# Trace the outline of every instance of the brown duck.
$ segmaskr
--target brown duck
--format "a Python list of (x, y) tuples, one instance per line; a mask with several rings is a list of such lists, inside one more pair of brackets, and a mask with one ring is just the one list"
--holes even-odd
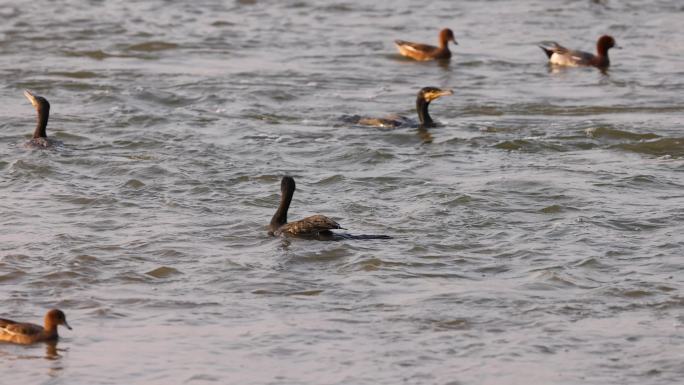
[(0, 319), (0, 341), (8, 342), (18, 344), (31, 344), (39, 342), (49, 342), (58, 340), (59, 336), (57, 330), (58, 325), (63, 325), (71, 330), (66, 320), (65, 314), (61, 310), (53, 309), (46, 313), (44, 320), (44, 327), (42, 326), (30, 323), (22, 323), (7, 319)]
[(395, 44), (401, 55), (420, 61), (439, 60), (447, 60), (451, 58), (451, 52), (448, 46), (449, 41), (458, 44), (451, 29), (445, 28), (440, 31), (439, 36), (439, 46), (437, 47), (430, 45), (399, 40), (395, 40)]

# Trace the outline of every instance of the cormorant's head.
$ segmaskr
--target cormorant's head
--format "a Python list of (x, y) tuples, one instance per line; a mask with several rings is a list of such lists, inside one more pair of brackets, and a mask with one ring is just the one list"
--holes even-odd
[(32, 92), (28, 90), (24, 90), (24, 94), (26, 97), (37, 110), (44, 110), (49, 111), (50, 107), (49, 103), (44, 97), (33, 94)]
[(611, 36), (607, 35), (602, 35), (599, 39), (597, 43), (597, 50), (600, 52), (606, 52), (611, 48), (620, 48), (620, 47), (616, 45), (616, 43), (615, 39)]
[(439, 38), (441, 43), (445, 45), (450, 41), (457, 45), (458, 44), (455, 38), (452, 30), (448, 28), (444, 28), (440, 32)]
[(282, 178), (281, 185), (281, 192), (284, 193), (290, 191), (294, 191), (295, 189), (295, 183), (294, 179), (290, 176), (285, 176)]
[(453, 95), (453, 91), (449, 89), (442, 89), (434, 87), (424, 87), (419, 91), (418, 96), (421, 97), (428, 103), (443, 96)]

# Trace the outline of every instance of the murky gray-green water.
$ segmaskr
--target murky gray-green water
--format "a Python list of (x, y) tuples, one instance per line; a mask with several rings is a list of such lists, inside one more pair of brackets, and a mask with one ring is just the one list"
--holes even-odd
[[(0, 8), (0, 316), (39, 322), (48, 308), (63, 308), (74, 331), (62, 330), (56, 353), (43, 346), (0, 345), (0, 383), (20, 384), (680, 384), (684, 375), (684, 132), (684, 5), (678, 0), (652, 1), (385, 1), (111, 1), (2, 1)], [(333, 217), (354, 234), (390, 234), (394, 240), (323, 242), (269, 238), (265, 228), (278, 203), (280, 177), (293, 174), (298, 184), (290, 219), (320, 213)], [(443, 126), (425, 131), (360, 128), (344, 123), (342, 115), (414, 114), (415, 93), (426, 85), (454, 88), (455, 94), (432, 103), (431, 114)], [(606, 75), (594, 69), (549, 70), (537, 43), (554, 39), (572, 48), (592, 50), (598, 35), (610, 33), (624, 49), (610, 51), (613, 65)], [(395, 55), (394, 38), (434, 43), (441, 27), (452, 27), (459, 43), (449, 66), (405, 60)], [(35, 124), (35, 111), (21, 93), (26, 87), (48, 98), (53, 106), (48, 132), (65, 146), (48, 151), (23, 148)]]

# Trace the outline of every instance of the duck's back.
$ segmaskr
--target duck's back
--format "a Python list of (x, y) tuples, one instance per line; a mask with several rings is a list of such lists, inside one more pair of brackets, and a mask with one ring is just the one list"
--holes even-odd
[(29, 323), (20, 323), (6, 319), (0, 319), (0, 341), (11, 342), (21, 344), (27, 344), (42, 340), (42, 335), (44, 334), (44, 330), (41, 326)]
[(396, 40), (395, 44), (401, 55), (421, 61), (439, 59), (447, 59), (451, 57), (451, 51), (447, 48), (442, 49), (438, 47), (426, 44), (416, 43), (400, 40)]

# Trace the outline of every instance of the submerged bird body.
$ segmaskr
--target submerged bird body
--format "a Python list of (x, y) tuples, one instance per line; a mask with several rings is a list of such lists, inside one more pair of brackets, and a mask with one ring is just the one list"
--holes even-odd
[(6, 319), (0, 319), (0, 341), (8, 342), (18, 344), (30, 344), (40, 342), (56, 341), (59, 337), (57, 330), (58, 325), (63, 325), (71, 330), (67, 322), (64, 313), (60, 310), (54, 309), (47, 312), (44, 319), (44, 327), (42, 326), (30, 323), (22, 323)]
[(554, 42), (548, 46), (539, 46), (547, 55), (549, 63), (553, 65), (574, 67), (581, 66), (592, 66), (600, 68), (608, 68), (610, 64), (608, 53), (609, 48), (618, 48), (613, 37), (606, 35), (599, 37), (597, 43), (597, 54), (595, 55), (588, 52), (568, 49)]
[(296, 187), (294, 179), (288, 176), (284, 176), (281, 182), (281, 199), (280, 204), (269, 225), (269, 234), (274, 236), (281, 235), (304, 237), (317, 237), (320, 235), (330, 235), (332, 229), (343, 229), (338, 223), (331, 219), (322, 215), (313, 215), (300, 220), (288, 223), (287, 218), (287, 213)]
[(355, 117), (353, 123), (361, 125), (385, 128), (393, 128), (414, 125), (424, 128), (434, 127), (436, 124), (432, 119), (428, 111), (429, 104), (433, 101), (443, 96), (453, 95), (453, 91), (432, 87), (423, 87), (418, 93), (416, 99), (416, 108), (419, 122), (417, 123), (408, 118), (398, 115), (394, 115), (383, 118), (377, 118)]
[(434, 46), (420, 43), (416, 43), (400, 40), (395, 40), (395, 44), (399, 52), (403, 56), (408, 57), (419, 61), (438, 60), (447, 60), (451, 58), (451, 51), (449, 50), (448, 43), (450, 41), (457, 45), (452, 29), (445, 28), (440, 31), (439, 38), (439, 46)]
[(47, 137), (46, 131), (50, 110), (50, 104), (44, 97), (33, 94), (31, 91), (25, 89), (24, 94), (35, 108), (37, 113), (37, 124), (31, 140), (25, 144), (26, 146), (33, 147), (48, 147), (61, 144), (61, 142)]
[(383, 128), (396, 128), (409, 125), (414, 124), (409, 118), (403, 116), (397, 115), (392, 115), (384, 118), (357, 117), (356, 124)]

